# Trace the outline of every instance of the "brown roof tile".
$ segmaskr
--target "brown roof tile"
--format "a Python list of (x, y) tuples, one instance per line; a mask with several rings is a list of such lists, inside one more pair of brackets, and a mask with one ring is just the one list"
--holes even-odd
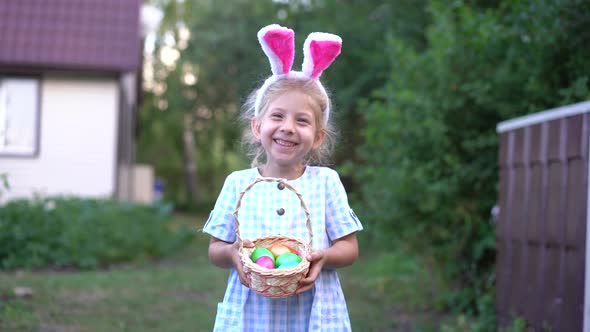
[(6, 67), (66, 69), (71, 70), (112, 71), (116, 72), (138, 70), (140, 55), (139, 15), (141, 0), (10, 0), (0, 2), (0, 66)]

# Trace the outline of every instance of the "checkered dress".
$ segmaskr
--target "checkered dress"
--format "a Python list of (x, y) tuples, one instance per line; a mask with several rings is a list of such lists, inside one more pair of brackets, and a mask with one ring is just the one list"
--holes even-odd
[[(242, 285), (234, 268), (231, 268), (224, 300), (218, 306), (214, 330), (226, 332), (237, 331), (259, 332), (350, 331), (351, 327), (345, 300), (337, 273), (335, 269), (324, 269), (320, 274), (313, 289), (302, 294), (277, 299), (264, 297)], [(337, 172), (329, 168), (308, 166), (302, 176), (288, 182), (301, 193), (310, 213), (313, 233), (312, 251), (329, 248), (332, 241), (362, 229), (361, 224), (349, 205), (346, 193)], [(276, 182), (259, 182), (243, 196), (238, 217), (240, 221), (240, 234), (243, 239), (253, 239), (260, 236), (282, 234), (309, 240), (305, 214), (296, 195), (292, 191), (279, 189)], [(203, 231), (223, 241), (232, 242), (236, 241), (234, 213), (239, 193), (260, 175), (257, 169), (253, 168), (232, 173), (227, 178), (213, 210), (210, 215)], [(281, 216), (276, 212), (282, 208), (284, 212)]]

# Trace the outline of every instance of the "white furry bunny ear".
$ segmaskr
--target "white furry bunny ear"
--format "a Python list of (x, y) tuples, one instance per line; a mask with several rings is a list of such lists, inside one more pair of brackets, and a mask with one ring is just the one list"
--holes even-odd
[(262, 48), (270, 61), (272, 73), (276, 75), (288, 74), (291, 70), (294, 59), (294, 31), (288, 28), (275, 24), (273, 24), (260, 29), (257, 35)]
[(304, 43), (304, 59), (302, 67), (302, 71), (306, 76), (317, 79), (327, 67), (329, 67), (338, 55), (340, 54), (342, 45), (342, 39), (338, 36), (330, 33), (314, 32), (307, 37)]

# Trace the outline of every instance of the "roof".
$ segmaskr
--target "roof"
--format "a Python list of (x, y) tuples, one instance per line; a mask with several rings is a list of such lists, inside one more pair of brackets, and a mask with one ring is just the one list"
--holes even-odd
[(17, 1), (0, 1), (0, 66), (12, 68), (26, 68), (110, 72), (137, 71), (140, 65), (141, 40), (139, 19), (141, 0), (19, 0)]

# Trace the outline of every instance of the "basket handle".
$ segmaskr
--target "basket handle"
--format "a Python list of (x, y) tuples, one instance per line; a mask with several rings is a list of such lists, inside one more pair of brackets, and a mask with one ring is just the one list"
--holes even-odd
[(296, 194), (301, 203), (301, 206), (305, 213), (306, 217), (306, 226), (310, 236), (309, 245), (310, 249), (312, 246), (313, 234), (311, 226), (310, 213), (300, 193), (284, 179), (280, 178), (266, 177), (259, 177), (242, 191), (240, 192), (234, 213), (235, 220), (236, 224), (236, 235), (239, 242), (240, 248), (242, 248), (242, 241), (239, 230), (240, 224), (238, 217), (238, 212), (241, 206), (241, 201), (245, 193), (251, 189), (255, 185), (260, 182), (278, 182), (283, 185), (291, 191)]

